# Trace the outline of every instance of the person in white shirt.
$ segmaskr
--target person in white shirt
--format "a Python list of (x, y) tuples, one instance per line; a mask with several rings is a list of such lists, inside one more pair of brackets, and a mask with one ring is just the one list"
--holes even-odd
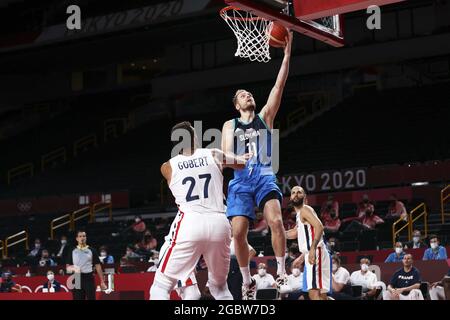
[(353, 298), (352, 296), (344, 292), (345, 286), (350, 283), (350, 274), (347, 269), (341, 266), (340, 256), (336, 255), (332, 255), (332, 287), (333, 291), (332, 296), (335, 300), (352, 300)]
[(283, 299), (292, 300), (297, 300), (304, 295), (302, 290), (303, 286), (303, 274), (302, 270), (304, 265), (299, 266), (296, 264), (291, 264), (291, 274), (287, 276), (287, 284), (280, 287), (280, 292), (283, 296)]
[(362, 298), (374, 297), (376, 295), (377, 287), (377, 281), (378, 283), (377, 277), (374, 272), (369, 271), (370, 260), (367, 258), (362, 258), (360, 261), (361, 269), (352, 273), (350, 277), (350, 281), (352, 286), (362, 286)]
[(256, 291), (262, 289), (277, 288), (277, 286), (276, 282), (274, 278), (271, 274), (267, 273), (267, 269), (265, 264), (263, 263), (259, 263), (257, 270), (259, 272), (251, 277), (256, 281)]

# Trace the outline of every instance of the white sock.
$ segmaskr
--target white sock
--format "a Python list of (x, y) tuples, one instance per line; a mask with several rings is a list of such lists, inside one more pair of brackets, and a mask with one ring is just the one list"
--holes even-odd
[(284, 275), (286, 273), (285, 268), (285, 258), (284, 256), (282, 257), (276, 257), (277, 265), (277, 275)]
[(244, 285), (248, 285), (251, 284), (251, 276), (250, 272), (249, 267), (240, 267), (240, 269), (243, 279), (243, 283)]

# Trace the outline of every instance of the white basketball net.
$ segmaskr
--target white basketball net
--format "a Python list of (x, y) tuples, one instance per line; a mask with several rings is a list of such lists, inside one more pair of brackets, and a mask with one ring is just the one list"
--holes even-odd
[(234, 7), (228, 7), (223, 9), (220, 13), (221, 16), (233, 31), (237, 41), (237, 49), (235, 55), (242, 58), (247, 58), (251, 61), (255, 61), (267, 63), (271, 58), (269, 48), (270, 33), (272, 25), (271, 21), (270, 21)]

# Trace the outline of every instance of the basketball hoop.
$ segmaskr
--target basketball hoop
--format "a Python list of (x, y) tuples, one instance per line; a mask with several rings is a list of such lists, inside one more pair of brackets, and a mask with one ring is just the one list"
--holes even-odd
[(256, 61), (266, 63), (271, 60), (269, 46), (270, 33), (272, 25), (272, 22), (266, 19), (257, 16), (251, 13), (232, 6), (224, 7), (220, 12), (220, 15), (232, 30), (237, 40), (237, 49), (235, 55), (242, 58), (247, 58), (251, 61)]

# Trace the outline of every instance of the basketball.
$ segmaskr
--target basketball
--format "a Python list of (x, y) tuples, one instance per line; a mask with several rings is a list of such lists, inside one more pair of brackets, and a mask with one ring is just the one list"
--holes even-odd
[(274, 47), (281, 48), (286, 46), (286, 40), (285, 40), (288, 35), (288, 31), (287, 28), (280, 24), (275, 22), (274, 21), (271, 29), (270, 32), (270, 38), (269, 42), (270, 46)]

